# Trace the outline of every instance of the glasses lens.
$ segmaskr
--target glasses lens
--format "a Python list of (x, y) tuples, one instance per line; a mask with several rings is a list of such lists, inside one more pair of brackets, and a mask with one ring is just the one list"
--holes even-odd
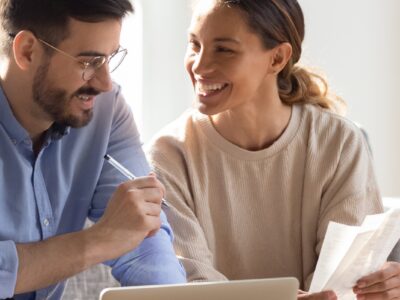
[(102, 56), (97, 56), (92, 58), (87, 62), (85, 62), (85, 69), (83, 73), (83, 79), (86, 80), (90, 80), (95, 74), (96, 70), (102, 67), (106, 61), (106, 57)]
[(124, 59), (127, 54), (127, 50), (125, 49), (121, 49), (123, 50), (120, 50), (111, 57), (110, 56), (109, 65), (109, 71), (110, 73), (116, 70), (120, 65)]

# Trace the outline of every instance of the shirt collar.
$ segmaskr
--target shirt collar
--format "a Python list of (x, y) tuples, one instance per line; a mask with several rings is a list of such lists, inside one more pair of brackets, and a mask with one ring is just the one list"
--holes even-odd
[[(25, 140), (30, 139), (29, 134), (22, 126), (15, 117), (13, 113), (9, 103), (6, 97), (2, 88), (0, 86), (0, 122), (10, 138), (15, 145)], [(47, 136), (52, 140), (57, 140), (68, 134), (70, 131), (70, 127), (65, 126), (55, 123), (50, 127)]]

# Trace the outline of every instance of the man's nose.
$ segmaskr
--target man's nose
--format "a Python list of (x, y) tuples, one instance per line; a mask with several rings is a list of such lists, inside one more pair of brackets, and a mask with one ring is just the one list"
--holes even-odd
[(112, 83), (111, 76), (109, 71), (109, 67), (107, 63), (105, 63), (105, 64), (95, 71), (95, 73), (93, 77), (90, 81), (91, 86), (101, 92), (107, 92), (111, 90), (112, 88)]

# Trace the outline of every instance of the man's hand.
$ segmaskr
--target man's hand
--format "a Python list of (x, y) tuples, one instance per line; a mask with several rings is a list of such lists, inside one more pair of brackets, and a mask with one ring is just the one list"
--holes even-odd
[(119, 186), (114, 193), (108, 205), (102, 218), (90, 229), (97, 238), (99, 242), (99, 246), (104, 247), (102, 251), (107, 251), (109, 259), (115, 258), (124, 254), (136, 247), (142, 242), (144, 238), (154, 235), (159, 229), (161, 225), (160, 215), (161, 211), (161, 200), (165, 192), (163, 185), (159, 182), (155, 176), (151, 175), (146, 177), (141, 177), (124, 183)]
[(43, 288), (56, 283), (82, 271), (95, 264), (121, 256), (138, 246), (144, 238), (153, 235), (159, 230), (161, 223), (160, 217), (161, 207), (161, 200), (165, 189), (155, 176), (151, 175), (126, 182), (118, 187), (110, 200), (102, 218), (93, 226), (84, 230), (60, 235), (38, 242), (22, 244), (16, 244), (19, 262), (15, 294), (25, 293)]
[(358, 300), (364, 300), (387, 299), (400, 299), (400, 263), (394, 262), (386, 262), (380, 270), (369, 275), (365, 276), (358, 280), (356, 286), (353, 287), (353, 290), (356, 295)]
[(337, 299), (336, 294), (332, 291), (324, 291), (317, 293), (308, 293), (304, 291), (300, 290), (298, 292), (298, 299), (307, 300), (335, 300)]

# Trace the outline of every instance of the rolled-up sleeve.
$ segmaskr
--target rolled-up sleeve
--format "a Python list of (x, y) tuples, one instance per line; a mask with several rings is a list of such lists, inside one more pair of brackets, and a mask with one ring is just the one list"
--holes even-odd
[(15, 243), (12, 241), (0, 241), (0, 299), (6, 298), (10, 298), (13, 296), (15, 288), (17, 276), (18, 266), (18, 257)]
[(123, 286), (136, 285), (166, 284), (181, 283), (186, 282), (186, 274), (182, 266), (176, 256), (172, 246), (172, 232), (169, 224), (168, 224), (164, 213), (162, 213), (162, 226), (155, 236), (147, 238), (134, 250), (116, 260), (107, 262), (113, 269), (112, 274)]

